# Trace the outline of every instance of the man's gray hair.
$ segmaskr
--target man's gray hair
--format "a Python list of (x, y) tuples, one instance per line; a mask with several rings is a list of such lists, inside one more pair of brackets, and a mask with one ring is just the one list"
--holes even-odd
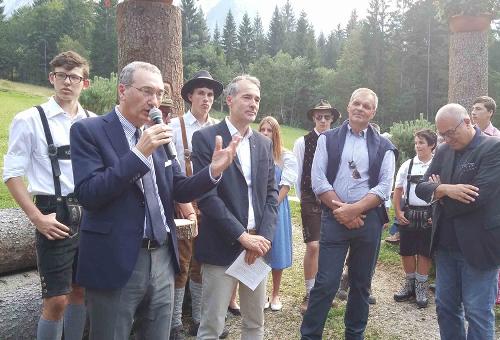
[(125, 66), (122, 70), (119, 77), (119, 83), (125, 85), (131, 85), (133, 82), (133, 77), (135, 70), (141, 69), (152, 73), (159, 74), (161, 77), (161, 72), (158, 67), (152, 64), (146, 62), (138, 61), (133, 61)]
[(455, 118), (457, 122), (463, 119), (467, 118), (471, 119), (467, 111), (462, 105), (455, 103), (449, 103), (440, 108), (436, 114), (435, 119), (435, 121), (442, 118)]
[(358, 94), (362, 93), (366, 93), (372, 96), (373, 97), (375, 106), (374, 109), (377, 110), (378, 106), (378, 97), (376, 93), (372, 90), (368, 88), (357, 88), (352, 94), (350, 98), (349, 103), (351, 103)]
[(260, 81), (255, 77), (248, 74), (244, 74), (234, 78), (227, 86), (225, 91), (227, 96), (233, 96), (237, 94), (239, 89), (238, 83), (243, 80), (247, 80), (251, 82), (256, 85), (259, 89), (260, 91)]

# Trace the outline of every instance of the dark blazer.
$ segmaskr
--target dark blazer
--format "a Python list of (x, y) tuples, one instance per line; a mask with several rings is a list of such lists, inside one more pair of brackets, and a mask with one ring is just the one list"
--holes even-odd
[[(198, 237), (195, 242), (195, 255), (198, 262), (221, 266), (226, 266), (232, 263), (243, 249), (237, 239), (246, 229), (248, 218), (248, 198), (247, 185), (237, 156), (233, 163), (225, 170), (217, 187), (201, 197), (198, 201), (198, 206), (202, 214)], [(275, 180), (274, 164), (272, 152), (272, 145), (269, 139), (254, 130), (249, 139), (251, 158), (252, 196), (257, 233), (272, 242), (277, 218), (277, 202), (278, 192)], [(201, 171), (208, 163), (213, 152), (216, 134), (222, 136), (224, 148), (233, 140), (226, 123), (223, 121), (218, 124), (200, 130), (194, 133), (192, 140), (193, 150), (192, 159), (195, 173)]]
[[(474, 202), (467, 204), (446, 197), (433, 205), (433, 224), (431, 249), (435, 250), (437, 242), (436, 232), (439, 227), (439, 222), (445, 206), (447, 212), (451, 213), (458, 242), (461, 251), (465, 259), (470, 265), (482, 269), (492, 269), (500, 265), (500, 211), (499, 207), (500, 197), (500, 139), (481, 134), (476, 136), (476, 145), (466, 150), (461, 160), (461, 165), (453, 174), (455, 151), (446, 144), (442, 144), (438, 149), (421, 183), (416, 185), (416, 195), (425, 201), (430, 202), (434, 191), (438, 184), (428, 182), (428, 178), (432, 174), (440, 175), (442, 184), (471, 184), (479, 188), (479, 195)], [(481, 133), (477, 128), (476, 133)]]
[[(75, 186), (75, 195), (85, 209), (81, 223), (79, 253), (76, 279), (80, 286), (97, 289), (116, 289), (124, 286), (130, 277), (137, 259), (143, 236), (145, 209), (145, 198), (136, 181), (150, 170), (130, 149), (123, 129), (115, 110), (105, 115), (76, 122), (72, 127), (70, 133), (70, 140)], [(208, 167), (201, 169), (198, 175), (188, 178), (182, 175), (177, 161), (168, 162), (164, 149), (160, 147), (153, 154), (156, 177), (156, 181), (168, 224), (170, 228), (169, 242), (175, 269), (179, 271), (176, 230), (173, 218), (173, 201), (189, 202), (216, 186), (210, 179)]]

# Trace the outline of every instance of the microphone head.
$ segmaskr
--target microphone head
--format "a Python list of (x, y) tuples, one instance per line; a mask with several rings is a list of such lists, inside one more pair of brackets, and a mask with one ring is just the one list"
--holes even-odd
[(162, 114), (161, 110), (155, 107), (154, 107), (150, 109), (149, 114), (149, 118), (156, 124), (160, 124), (163, 122), (162, 119)]

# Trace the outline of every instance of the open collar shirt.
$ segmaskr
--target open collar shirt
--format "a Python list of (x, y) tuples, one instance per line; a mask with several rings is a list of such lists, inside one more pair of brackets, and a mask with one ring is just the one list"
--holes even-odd
[[(12, 121), (10, 129), (8, 150), (4, 157), (3, 181), (17, 177), (26, 177), (28, 182), (28, 191), (33, 195), (54, 195), (55, 193), (51, 164), (48, 153), (48, 146), (40, 117), (37, 109), (33, 107), (17, 114)], [(77, 114), (72, 117), (60, 107), (52, 96), (46, 103), (40, 104), (46, 115), (55, 147), (70, 145), (70, 128), (74, 122), (87, 117), (84, 109), (78, 104)], [(59, 160), (61, 174), (59, 178), (61, 183), (61, 194), (65, 196), (74, 192), (74, 181), (71, 160)], [(90, 117), (96, 115), (89, 112)]]

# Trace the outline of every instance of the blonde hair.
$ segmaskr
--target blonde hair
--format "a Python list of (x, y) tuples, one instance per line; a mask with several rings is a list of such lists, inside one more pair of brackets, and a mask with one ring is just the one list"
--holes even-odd
[(271, 139), (273, 143), (273, 157), (275, 162), (281, 161), (282, 154), (283, 150), (283, 146), (281, 136), (280, 130), (280, 126), (278, 122), (274, 117), (270, 116), (266, 116), (260, 121), (259, 126), (259, 132), (261, 131), (262, 125), (266, 123), (270, 125), (272, 129), (272, 137)]

